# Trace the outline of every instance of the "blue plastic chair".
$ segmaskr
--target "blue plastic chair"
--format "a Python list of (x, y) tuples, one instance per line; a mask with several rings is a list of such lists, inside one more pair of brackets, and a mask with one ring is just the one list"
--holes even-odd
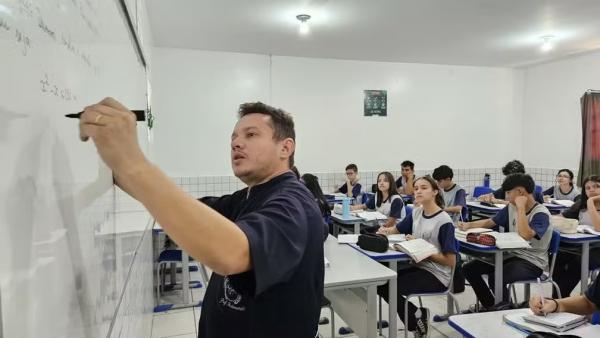
[[(543, 273), (540, 277), (540, 283), (551, 283), (556, 291), (558, 296), (558, 298), (562, 298), (559, 288), (555, 281), (553, 281), (552, 277), (556, 259), (560, 243), (560, 232), (554, 229), (552, 235), (548, 251), (552, 256), (549, 271)], [(512, 293), (509, 294), (511, 299), (509, 300), (512, 301), (513, 296), (516, 301), (516, 292), (513, 284), (533, 284), (537, 283), (537, 279), (534, 280), (528, 280), (516, 281), (509, 284), (509, 293), (512, 289)]]
[(535, 188), (534, 192), (537, 193), (542, 193), (543, 189), (542, 186), (536, 185), (535, 184)]
[(591, 324), (595, 325), (599, 325), (600, 323), (600, 311), (596, 311), (598, 312), (593, 313), (591, 320)]
[(490, 187), (480, 186), (476, 186), (475, 188), (474, 186), (473, 197), (475, 198), (479, 197), (479, 196), (491, 193), (495, 192), (493, 191), (495, 190)]

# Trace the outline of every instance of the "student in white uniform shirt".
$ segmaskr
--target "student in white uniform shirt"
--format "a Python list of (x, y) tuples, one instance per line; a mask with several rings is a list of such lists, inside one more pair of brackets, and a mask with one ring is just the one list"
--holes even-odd
[(442, 191), (446, 207), (444, 209), (451, 217), (454, 222), (461, 220), (464, 221), (464, 217), (461, 217), (466, 209), (466, 193), (464, 188), (454, 182), (453, 181), (453, 171), (448, 165), (442, 165), (433, 170), (432, 176), (437, 182)]
[(556, 185), (548, 189), (543, 192), (544, 200), (548, 200), (551, 198), (558, 200), (569, 200), (574, 201), (580, 194), (579, 190), (575, 187), (573, 182), (574, 176), (573, 172), (568, 169), (562, 169), (557, 172), (556, 178)]
[[(448, 287), (451, 277), (451, 269), (456, 263), (456, 249), (454, 233), (454, 226), (450, 217), (444, 210), (444, 202), (441, 191), (436, 182), (430, 176), (424, 176), (414, 181), (414, 194), (415, 200), (420, 206), (414, 208), (410, 214), (394, 227), (386, 228), (382, 227), (378, 232), (385, 235), (402, 233), (406, 235), (407, 240), (421, 238), (436, 246), (439, 252), (416, 264), (409, 268), (398, 271), (397, 281), (398, 285), (398, 312), (400, 319), (404, 321), (405, 295), (418, 293), (443, 291)], [(408, 323), (404, 323), (409, 331), (414, 331), (415, 337), (427, 337), (429, 311), (425, 308), (417, 308), (414, 304), (409, 303)], [(387, 285), (378, 286), (378, 292), (387, 302), (389, 298)]]
[[(569, 209), (563, 212), (562, 216), (573, 219), (578, 219), (580, 224), (592, 226), (596, 231), (600, 231), (600, 176), (592, 175), (585, 178), (583, 182), (583, 192), (580, 199)], [(553, 274), (553, 278), (558, 285), (561, 292), (561, 297), (568, 297), (580, 280), (581, 268), (581, 255), (576, 253), (561, 251), (557, 257)], [(589, 252), (589, 269), (596, 269), (600, 267), (600, 247), (592, 247)], [(553, 297), (557, 299), (558, 295), (553, 289)]]
[(389, 217), (384, 221), (380, 221), (378, 225), (385, 227), (391, 227), (395, 225), (406, 216), (406, 210), (402, 198), (398, 195), (393, 175), (389, 172), (382, 172), (378, 174), (377, 181), (377, 190), (373, 197), (368, 200), (366, 204), (363, 204), (351, 206), (351, 210), (365, 210), (363, 209), (375, 210)]

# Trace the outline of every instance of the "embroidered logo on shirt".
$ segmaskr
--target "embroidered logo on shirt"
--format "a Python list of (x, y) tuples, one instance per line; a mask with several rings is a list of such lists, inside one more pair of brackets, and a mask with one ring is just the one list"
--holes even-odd
[(229, 279), (226, 275), (223, 279), (223, 288), (224, 294), (219, 301), (219, 305), (220, 304), (229, 308), (233, 310), (240, 311), (245, 311), (246, 307), (239, 305), (242, 300), (242, 295), (237, 292), (229, 280)]

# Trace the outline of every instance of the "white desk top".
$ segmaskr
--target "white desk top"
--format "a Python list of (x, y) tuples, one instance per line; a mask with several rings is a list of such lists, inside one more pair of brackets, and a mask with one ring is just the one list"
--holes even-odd
[(393, 250), (389, 250), (389, 248), (387, 252), (382, 253), (371, 251), (361, 249), (357, 244), (349, 243), (348, 246), (361, 253), (376, 261), (389, 261), (394, 260), (398, 261), (405, 260), (410, 260), (410, 257), (405, 253)]
[(600, 236), (595, 235), (591, 234), (580, 233), (570, 234), (565, 234), (561, 233), (561, 241), (564, 241), (569, 243), (580, 242), (585, 242), (589, 241), (591, 242), (600, 241)]
[(324, 251), (325, 257), (330, 261), (330, 266), (325, 268), (325, 280), (324, 278), (325, 289), (329, 289), (342, 288), (354, 285), (362, 285), (373, 284), (380, 285), (384, 284), (387, 280), (396, 279), (397, 273), (391, 270), (361, 253), (344, 244), (338, 244), (335, 237), (330, 235), (324, 244)]
[[(529, 309), (518, 309), (516, 310), (511, 310), (491, 312), (471, 314), (456, 315), (449, 317), (449, 325), (459, 332), (465, 337), (490, 338), (513, 337), (527, 337), (526, 333), (504, 323), (503, 320), (503, 315), (518, 312), (531, 313)], [(590, 337), (600, 337), (600, 325), (586, 325), (581, 327), (561, 333), (562, 334), (570, 334), (577, 335), (584, 338)]]
[(349, 217), (343, 217), (342, 215), (331, 212), (331, 217), (336, 221), (343, 224), (352, 224), (364, 222), (362, 218), (350, 215)]

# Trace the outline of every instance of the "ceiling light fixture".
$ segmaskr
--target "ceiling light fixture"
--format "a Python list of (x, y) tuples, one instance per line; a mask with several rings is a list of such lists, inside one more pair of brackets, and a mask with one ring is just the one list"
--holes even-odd
[(547, 52), (551, 51), (554, 47), (552, 40), (555, 37), (550, 35), (548, 36), (544, 36), (542, 37), (543, 41), (543, 43), (541, 47), (541, 51), (543, 52)]
[(309, 33), (310, 29), (308, 25), (308, 21), (311, 17), (310, 15), (306, 14), (300, 14), (295, 17), (300, 21), (299, 32), (299, 33), (304, 35)]

